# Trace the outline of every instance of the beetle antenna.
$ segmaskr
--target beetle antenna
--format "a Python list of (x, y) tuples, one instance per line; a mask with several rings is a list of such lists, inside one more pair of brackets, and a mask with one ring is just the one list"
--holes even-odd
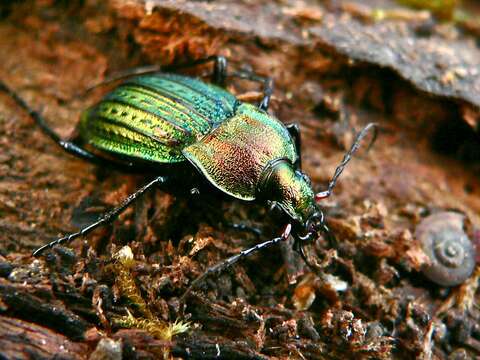
[(213, 274), (222, 272), (236, 263), (242, 259), (249, 256), (254, 253), (283, 241), (287, 240), (290, 235), (292, 227), (292, 224), (287, 224), (281, 236), (258, 244), (250, 248), (244, 250), (209, 268), (202, 274), (195, 279), (190, 285), (180, 299), (181, 306), (184, 304), (186, 299), (192, 290), (195, 288), (209, 276)]
[(373, 135), (372, 139), (369, 144), (367, 151), (372, 147), (377, 137), (378, 127), (378, 123), (369, 123), (358, 133), (356, 137), (354, 142), (349, 150), (344, 156), (341, 162), (337, 167), (333, 176), (329, 183), (327, 190), (315, 194), (315, 200), (318, 201), (324, 199), (328, 197), (332, 194), (334, 188), (339, 177), (354, 154), (359, 148), (362, 140), (363, 140), (370, 130), (373, 130)]

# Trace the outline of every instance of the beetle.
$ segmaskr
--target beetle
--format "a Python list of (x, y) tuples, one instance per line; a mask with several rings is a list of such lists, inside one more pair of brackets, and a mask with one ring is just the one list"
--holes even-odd
[[(27, 103), (5, 84), (0, 81), (0, 89), (9, 94), (20, 107), (27, 111), (44, 133), (66, 151), (76, 156), (95, 163), (131, 168), (146, 164), (156, 169), (168, 169), (126, 198), (121, 204), (81, 230), (53, 241), (35, 250), (33, 255), (37, 256), (49, 248), (87, 234), (99, 226), (112, 222), (123, 211), (150, 188), (174, 180), (177, 172), (168, 170), (170, 165), (179, 165), (191, 171), (196, 171), (212, 186), (231, 197), (246, 201), (259, 201), (268, 202), (281, 209), (290, 219), (281, 236), (258, 244), (239, 253), (208, 269), (191, 283), (183, 297), (208, 275), (226, 269), (241, 259), (293, 236), (295, 248), (309, 266), (303, 247), (317, 238), (321, 233), (332, 238), (318, 202), (330, 196), (338, 178), (368, 132), (374, 129), (371, 145), (376, 137), (376, 124), (370, 123), (361, 130), (336, 170), (326, 190), (315, 194), (308, 176), (301, 171), (300, 132), (297, 124), (285, 125), (267, 112), (273, 89), (273, 80), (248, 71), (237, 71), (227, 75), (227, 60), (219, 55), (192, 62), (189, 66), (213, 62), (212, 84), (196, 78), (175, 74), (156, 66), (136, 69), (105, 81), (99, 85), (123, 79), (125, 81), (106, 94), (98, 103), (83, 112), (74, 135), (71, 139), (63, 139), (50, 127), (40, 113), (30, 108)], [(263, 97), (259, 105), (243, 102), (223, 88), (228, 76), (263, 83)]]

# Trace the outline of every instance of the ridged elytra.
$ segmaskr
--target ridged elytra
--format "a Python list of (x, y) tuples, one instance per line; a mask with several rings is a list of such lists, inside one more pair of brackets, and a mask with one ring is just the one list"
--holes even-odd
[[(228, 76), (254, 81), (263, 84), (263, 98), (258, 106), (242, 102), (222, 87), (227, 79), (227, 60), (219, 55), (193, 62), (190, 66), (213, 62), (212, 84), (195, 78), (169, 73), (169, 68), (149, 67), (135, 69), (109, 81), (126, 80), (108, 93), (95, 105), (83, 112), (74, 139), (65, 140), (49, 127), (45, 119), (5, 84), (0, 81), (0, 89), (8, 93), (20, 107), (27, 111), (44, 133), (69, 153), (95, 163), (131, 168), (147, 164), (153, 168), (161, 169), (169, 164), (184, 163), (197, 170), (210, 185), (235, 198), (245, 201), (258, 201), (267, 202), (281, 209), (290, 218), (281, 236), (258, 244), (235, 255), (208, 269), (192, 282), (182, 297), (182, 302), (189, 292), (209, 274), (222, 271), (250, 254), (285, 240), (292, 234), (295, 248), (309, 265), (303, 249), (304, 245), (313, 241), (322, 233), (332, 241), (333, 237), (326, 224), (324, 214), (316, 202), (330, 196), (338, 178), (370, 129), (376, 129), (376, 124), (370, 123), (359, 132), (353, 144), (337, 168), (326, 190), (315, 195), (307, 175), (301, 171), (300, 132), (297, 124), (285, 125), (267, 112), (273, 88), (273, 80), (248, 71), (236, 71)], [(51, 242), (34, 251), (33, 255), (38, 256), (46, 249), (87, 234), (98, 227), (111, 222), (135, 200), (153, 186), (167, 183), (175, 174), (161, 174), (125, 199), (121, 204), (91, 224), (76, 232)]]

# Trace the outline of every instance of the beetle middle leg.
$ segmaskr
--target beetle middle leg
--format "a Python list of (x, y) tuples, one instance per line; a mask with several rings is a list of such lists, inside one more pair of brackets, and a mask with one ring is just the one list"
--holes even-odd
[(262, 230), (256, 227), (250, 226), (243, 223), (224, 223), (225, 226), (234, 230), (242, 232), (248, 232), (255, 235), (255, 236), (260, 237), (262, 234)]
[(213, 70), (211, 76), (211, 81), (215, 84), (224, 87), (226, 82), (227, 77), (235, 77), (257, 82), (263, 84), (263, 98), (259, 105), (259, 108), (266, 111), (268, 108), (274, 87), (274, 83), (272, 78), (259, 75), (251, 71), (239, 70), (229, 74), (227, 70), (228, 66), (228, 60), (223, 56), (217, 55), (213, 55), (208, 57), (181, 64), (160, 66), (162, 65), (150, 65), (132, 68), (119, 72), (107, 77), (102, 81), (86, 89), (83, 93), (83, 97), (96, 88), (110, 84), (133, 76), (146, 75), (161, 72), (175, 71), (213, 62)]
[(294, 140), (297, 153), (298, 157), (294, 165), (295, 165), (296, 168), (301, 170), (301, 133), (300, 128), (298, 123), (290, 123), (292, 124), (287, 124), (286, 127), (290, 134)]
[(37, 249), (33, 252), (33, 256), (37, 256), (47, 249), (60, 244), (69, 242), (81, 236), (86, 235), (98, 227), (112, 222), (131, 204), (151, 188), (156, 185), (163, 184), (167, 181), (167, 177), (159, 176), (154, 179), (129, 196), (118, 206), (105, 214), (96, 221), (89, 225), (83, 228), (79, 231), (53, 241)]

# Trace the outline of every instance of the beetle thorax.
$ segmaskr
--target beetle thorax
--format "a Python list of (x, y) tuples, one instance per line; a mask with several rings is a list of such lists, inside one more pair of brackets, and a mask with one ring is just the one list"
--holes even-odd
[(316, 205), (314, 199), (314, 193), (311, 187), (309, 178), (299, 170), (295, 170), (291, 162), (285, 159), (278, 159), (269, 163), (262, 175), (262, 180), (258, 189), (259, 194), (263, 198), (277, 203), (291, 218), (304, 225), (316, 209)]

